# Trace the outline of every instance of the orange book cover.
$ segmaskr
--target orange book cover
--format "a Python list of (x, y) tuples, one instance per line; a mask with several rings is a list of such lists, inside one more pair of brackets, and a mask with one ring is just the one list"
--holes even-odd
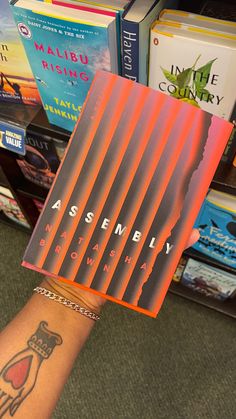
[(98, 71), (91, 87), (78, 122), (72, 134), (66, 154), (57, 174), (47, 200), (24, 255), (23, 265), (83, 287), (145, 314), (155, 317), (158, 313), (211, 181), (232, 130), (232, 124), (186, 103), (132, 81), (104, 71)]

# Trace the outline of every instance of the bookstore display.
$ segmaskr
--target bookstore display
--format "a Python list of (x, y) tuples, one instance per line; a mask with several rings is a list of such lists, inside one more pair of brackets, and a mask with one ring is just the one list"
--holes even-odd
[(80, 118), (71, 138), (64, 161), (59, 170), (56, 181), (50, 191), (47, 201), (23, 259), (23, 265), (70, 281), (74, 285), (78, 283), (122, 304), (154, 317), (157, 315), (196, 218), (232, 129), (232, 124), (222, 119), (135, 82), (110, 73), (101, 71), (96, 74)]
[[(94, 91), (94, 82), (105, 70), (105, 77), (123, 80), (119, 88), (109, 105), (110, 125), (105, 122), (106, 109), (91, 144), (95, 144), (83, 164), (88, 166), (86, 187), (92, 193), (86, 204), (83, 200), (85, 189), (72, 193), (84, 204), (69, 202), (75, 213), (69, 217), (63, 216), (64, 236), (50, 224), (50, 216), (46, 223), (48, 230), (43, 233), (40, 251), (45, 252), (45, 263), (38, 268), (50, 272), (62, 252), (62, 266), (52, 274), (65, 278), (72, 269), (76, 276), (83, 271), (86, 286), (106, 294), (108, 298), (155, 317), (169, 286), (169, 291), (236, 318), (236, 107), (234, 83), (236, 63), (236, 7), (232, 0), (223, 4), (217, 0), (188, 1), (184, 0), (86, 0), (52, 0), (48, 1), (26, 0), (0, 0), (1, 15), (0, 48), (0, 221), (28, 233), (32, 242), (38, 231), (32, 233), (40, 214), (42, 220), (49, 211), (44, 205), (46, 198), (54, 197), (56, 188), (72, 149), (77, 157), (81, 155), (86, 136), (78, 134), (86, 118), (90, 121), (85, 131), (95, 123), (83, 114)], [(142, 101), (142, 110), (129, 92), (128, 83), (136, 84), (136, 92), (147, 89), (165, 96), (166, 108), (171, 115), (169, 105), (173, 100), (177, 109), (192, 109), (193, 115), (205, 115), (196, 122), (195, 139), (190, 133), (187, 144), (196, 141), (200, 161), (195, 160), (198, 178), (202, 180), (200, 200), (196, 193), (189, 205), (189, 215), (200, 234), (200, 240), (185, 252), (178, 231), (181, 225), (183, 236), (189, 231), (181, 224), (181, 214), (186, 208), (184, 197), (194, 177), (194, 160), (198, 154), (187, 152), (189, 163), (187, 180), (179, 190), (181, 199), (176, 204), (169, 192), (177, 178), (181, 186), (181, 173), (177, 171), (182, 157), (172, 150), (165, 158), (171, 134), (162, 120), (162, 129), (166, 136), (167, 146), (159, 155), (153, 175), (163, 192), (155, 191), (151, 185), (151, 159), (144, 169), (142, 162), (148, 143), (145, 122), (153, 120), (148, 133), (159, 121), (151, 104), (135, 140), (137, 144), (128, 152), (132, 139), (119, 134), (137, 123), (139, 113), (145, 112), (148, 102)], [(137, 165), (137, 174), (142, 172), (136, 193), (142, 186), (141, 180), (149, 176), (150, 188), (142, 191), (143, 201), (136, 215), (130, 216), (137, 198), (132, 198), (129, 186), (136, 177), (136, 172), (129, 173), (127, 163), (132, 161)], [(74, 241), (72, 232), (81, 231), (81, 236), (88, 234), (80, 244), (80, 252), (72, 248)], [(169, 225), (163, 222), (159, 232), (160, 215), (165, 206), (165, 217), (171, 216)], [(105, 99), (103, 86), (99, 101), (94, 108), (94, 116), (101, 111), (101, 101)], [(153, 202), (156, 193), (155, 216), (149, 220), (149, 203)], [(155, 244), (149, 255), (143, 245), (154, 238)], [(95, 147), (102, 132), (104, 133), (98, 157)], [(99, 203), (97, 212), (88, 208), (90, 201)], [(74, 268), (67, 262), (69, 250), (74, 256)], [(120, 99), (125, 88), (124, 100), (131, 103), (124, 115), (125, 103)], [(101, 168), (101, 172), (92, 173), (93, 161)], [(116, 234), (109, 236), (114, 222), (118, 225)], [(116, 212), (117, 201), (121, 210), (114, 219), (111, 210)], [(109, 199), (109, 192), (117, 191), (117, 199)], [(118, 176), (125, 182), (126, 192), (118, 193), (123, 188)], [(171, 267), (166, 268), (166, 247)], [(71, 165), (66, 181), (73, 177)], [(25, 265), (38, 264), (26, 258)], [(173, 172), (173, 180), (162, 181)], [(92, 220), (81, 223), (86, 214)], [(55, 207), (53, 213), (63, 213), (61, 209)], [(182, 122), (182, 135), (188, 119)], [(121, 261), (125, 254), (128, 258), (123, 266)], [(215, 122), (221, 121), (222, 133)], [(154, 148), (148, 158), (155, 158)], [(159, 105), (160, 119), (164, 109)], [(42, 245), (48, 236), (50, 244)], [(137, 160), (142, 137), (143, 145)], [(175, 142), (179, 131), (174, 130)], [(153, 266), (153, 270), (148, 267), (148, 260)], [(104, 228), (98, 229), (100, 220)], [(103, 246), (100, 250), (100, 233)], [(58, 198), (63, 208), (63, 198)], [(119, 150), (115, 145), (119, 138)], [(109, 165), (109, 156), (114, 166)], [(119, 125), (118, 118), (125, 123)], [(168, 165), (163, 167), (164, 158)]]
[(14, 20), (8, 0), (0, 0), (0, 7), (1, 13), (0, 17), (1, 21), (0, 40), (0, 101), (6, 103), (10, 102), (34, 105), (41, 103), (40, 98), (32, 72)]

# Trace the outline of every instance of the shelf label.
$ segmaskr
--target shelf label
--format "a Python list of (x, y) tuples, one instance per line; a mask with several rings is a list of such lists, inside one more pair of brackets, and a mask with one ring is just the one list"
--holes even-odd
[(13, 125), (6, 122), (0, 121), (0, 146), (18, 154), (25, 155), (25, 137), (26, 131), (24, 128)]

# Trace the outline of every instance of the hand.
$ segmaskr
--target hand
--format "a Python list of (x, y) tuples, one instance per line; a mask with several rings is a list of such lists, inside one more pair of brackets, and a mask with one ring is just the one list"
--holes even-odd
[(195, 228), (196, 229), (193, 229), (191, 234), (187, 242), (185, 249), (187, 249), (187, 248), (192, 246), (193, 244), (199, 240), (200, 236), (199, 230)]
[[(84, 289), (77, 284), (77, 286), (73, 286), (76, 285), (72, 283), (70, 284), (61, 280), (50, 278), (46, 278), (47, 283), (43, 285), (47, 288), (49, 288), (53, 291), (75, 302), (78, 302), (81, 306), (85, 307), (94, 312), (99, 313), (103, 305), (106, 301), (106, 299), (102, 297)], [(197, 229), (193, 229), (191, 234), (188, 240), (185, 248), (191, 247), (195, 242), (199, 239), (200, 235), (199, 231)]]

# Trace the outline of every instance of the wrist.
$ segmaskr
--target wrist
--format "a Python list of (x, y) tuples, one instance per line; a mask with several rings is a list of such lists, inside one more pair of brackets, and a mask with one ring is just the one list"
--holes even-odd
[(84, 308), (99, 315), (103, 304), (105, 300), (102, 298), (94, 295), (88, 291), (83, 290), (82, 288), (76, 287), (54, 278), (46, 277), (40, 286), (41, 286), (58, 295), (69, 300), (74, 303), (75, 303)]

